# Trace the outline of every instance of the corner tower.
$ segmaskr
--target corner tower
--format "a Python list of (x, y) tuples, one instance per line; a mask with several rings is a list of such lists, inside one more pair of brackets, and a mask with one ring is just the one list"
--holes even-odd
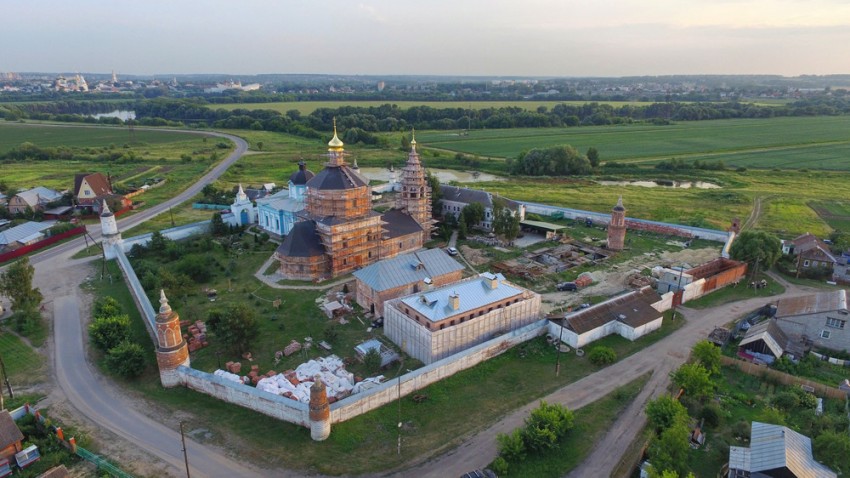
[(401, 191), (397, 201), (396, 207), (406, 212), (424, 229), (424, 240), (428, 240), (433, 222), (431, 207), (431, 189), (428, 183), (416, 148), (415, 129), (412, 134), (411, 147), (407, 162), (402, 171), (401, 184)]
[(608, 239), (608, 249), (616, 251), (623, 250), (626, 232), (625, 217), (625, 209), (622, 200), (622, 196), (620, 196), (616, 205), (612, 210), (611, 218), (608, 227), (607, 235)]
[(163, 290), (161, 290), (160, 299), (161, 306), (155, 320), (157, 342), (156, 357), (162, 385), (167, 388), (173, 387), (182, 384), (176, 369), (181, 365), (190, 366), (188, 348), (183, 338), (180, 328), (180, 319), (178, 314), (171, 309)]
[(320, 376), (316, 376), (315, 382), (310, 389), (309, 416), (311, 437), (314, 441), (322, 441), (328, 438), (331, 430), (329, 408), (329, 404), (325, 385)]
[(123, 246), (123, 240), (118, 229), (116, 218), (108, 207), (106, 200), (103, 200), (100, 218), (101, 223), (102, 243), (105, 258), (108, 260), (116, 258), (115, 248)]

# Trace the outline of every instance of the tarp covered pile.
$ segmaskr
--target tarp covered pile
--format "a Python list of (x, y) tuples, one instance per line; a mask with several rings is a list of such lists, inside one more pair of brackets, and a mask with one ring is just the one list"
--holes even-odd
[[(291, 370), (259, 381), (257, 388), (267, 392), (284, 396), (305, 403), (309, 403), (310, 395), (310, 388), (313, 384), (316, 376), (320, 377), (325, 384), (329, 401), (333, 402), (346, 397), (360, 388), (355, 385), (355, 378), (352, 373), (345, 370), (342, 360), (334, 354), (327, 357), (311, 360), (298, 366), (294, 371)], [(379, 384), (382, 377), (366, 379), (374, 385)]]

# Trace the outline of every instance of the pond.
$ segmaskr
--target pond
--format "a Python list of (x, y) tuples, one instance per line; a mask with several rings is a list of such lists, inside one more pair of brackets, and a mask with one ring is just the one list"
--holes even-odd
[(628, 186), (651, 187), (662, 187), (688, 189), (690, 188), (707, 189), (717, 189), (722, 187), (714, 183), (699, 181), (658, 180), (650, 181), (616, 181), (600, 180), (595, 183), (606, 186)]
[[(469, 183), (491, 181), (503, 181), (505, 178), (493, 174), (468, 171), (461, 171), (446, 169), (441, 169), (427, 168), (427, 171), (439, 179), (441, 183), (447, 183), (454, 181), (461, 183)], [(387, 168), (369, 167), (361, 167), (359, 170), (360, 174), (371, 180), (389, 181), (391, 172)], [(401, 177), (401, 169), (396, 167), (396, 176), (400, 181)]]
[(101, 118), (118, 118), (123, 121), (136, 119), (135, 111), (123, 110), (115, 110), (108, 113), (102, 113), (91, 115), (90, 116), (98, 119)]

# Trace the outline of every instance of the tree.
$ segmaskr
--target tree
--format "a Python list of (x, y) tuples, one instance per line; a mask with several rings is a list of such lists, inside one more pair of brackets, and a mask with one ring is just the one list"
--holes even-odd
[(711, 342), (707, 340), (702, 340), (695, 345), (692, 351), (692, 356), (708, 370), (711, 375), (718, 375), (720, 371), (720, 367), (721, 353), (720, 348), (716, 346)]
[(484, 206), (480, 203), (472, 203), (465, 205), (461, 212), (461, 216), (467, 227), (470, 228), (475, 226), (483, 220), (485, 216), (485, 211)]
[(248, 305), (241, 303), (227, 305), (224, 309), (215, 309), (208, 312), (207, 324), (223, 346), (237, 353), (247, 350), (254, 337), (259, 333), (259, 329), (255, 312)]
[(380, 369), (382, 360), (380, 353), (376, 348), (371, 348), (373, 349), (369, 349), (362, 359), (365, 367), (371, 373), (378, 371)]
[(128, 315), (115, 315), (95, 318), (89, 326), (89, 336), (92, 342), (96, 347), (105, 352), (120, 344), (128, 339), (130, 335), (130, 320)]
[(616, 352), (611, 347), (603, 346), (596, 346), (589, 353), (588, 357), (591, 362), (597, 365), (606, 365), (615, 362), (617, 358)]
[(153, 232), (149, 241), (147, 247), (150, 251), (159, 252), (165, 251), (168, 245), (169, 239), (162, 235), (160, 231)]
[(108, 351), (106, 358), (106, 363), (109, 368), (125, 378), (132, 378), (137, 377), (143, 373), (146, 367), (144, 350), (139, 344), (125, 340)]
[(431, 201), (432, 215), (438, 215), (440, 210), (441, 205), (442, 193), (439, 178), (433, 175), (428, 171), (426, 175), (426, 180), (431, 189)]
[(687, 472), (687, 457), (689, 449), (689, 440), (690, 432), (686, 424), (677, 424), (666, 429), (654, 440), (648, 451), (648, 457), (653, 469), (661, 472), (668, 471), (673, 471), (680, 476)]
[(699, 400), (701, 400), (709, 396), (713, 390), (714, 386), (709, 371), (700, 363), (690, 363), (684, 364), (675, 371), (671, 373), (671, 378), (676, 385), (684, 389), (687, 394)]
[(847, 459), (850, 455), (850, 437), (845, 433), (839, 433), (829, 430), (822, 433), (815, 438), (813, 444), (813, 450), (817, 460), (831, 468), (839, 474), (846, 474), (850, 469), (850, 464)]
[(512, 163), (512, 173), (516, 175), (541, 176), (560, 176), (589, 174), (591, 170), (591, 165), (588, 159), (582, 155), (570, 145), (564, 145), (543, 149), (534, 149), (521, 153), (517, 160)]
[(586, 156), (591, 166), (591, 167), (595, 168), (599, 166), (600, 160), (598, 150), (594, 147), (590, 147), (587, 151)]
[(650, 426), (652, 426), (656, 435), (660, 435), (663, 431), (676, 425), (687, 424), (689, 418), (687, 410), (680, 402), (670, 395), (662, 395), (648, 403), (646, 407), (646, 413)]
[(463, 216), (461, 214), (461, 219), (458, 224), (458, 238), (462, 240), (467, 238), (468, 230), (467, 224), (465, 220), (463, 220)]
[(224, 235), (228, 233), (228, 227), (224, 222), (220, 213), (217, 212), (212, 215), (210, 230), (213, 236), (220, 236)]
[(262, 151), (264, 146), (264, 142), (262, 141), (258, 141), (256, 144), (258, 150), (261, 151)]
[(745, 231), (738, 236), (733, 243), (730, 250), (730, 254), (733, 259), (745, 262), (754, 267), (770, 267), (774, 265), (781, 255), (781, 245), (779, 240), (775, 235), (760, 231)]
[(7, 296), (11, 301), (11, 306), (14, 311), (18, 311), (33, 310), (37, 309), (43, 298), (39, 289), (33, 287), (33, 280), (34, 270), (26, 256), (11, 264), (5, 272), (0, 273), (0, 293)]
[(410, 140), (407, 135), (408, 134), (402, 134), (400, 146), (401, 151), (409, 152), (411, 148), (411, 144)]
[(525, 428), (524, 437), (526, 445), (530, 450), (540, 451), (557, 447), (558, 443), (574, 425), (574, 416), (572, 412), (561, 404), (548, 404), (542, 400), (539, 406), (532, 411), (525, 422)]

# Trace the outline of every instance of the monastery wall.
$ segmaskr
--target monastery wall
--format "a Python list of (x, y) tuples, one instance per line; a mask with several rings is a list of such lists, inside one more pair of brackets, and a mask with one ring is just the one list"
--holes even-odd
[(401, 396), (406, 396), (431, 384), (449, 377), (455, 374), (501, 354), (514, 346), (544, 334), (547, 330), (547, 320), (540, 320), (521, 328), (495, 338), (459, 353), (448, 357), (384, 383), (377, 387), (331, 404), (331, 423), (337, 423), (345, 421), (389, 403), (393, 402)]
[(300, 402), (228, 380), (209, 373), (196, 370), (189, 367), (181, 366), (176, 369), (182, 384), (188, 388), (224, 401), (252, 410), (277, 419), (302, 426), (309, 427), (309, 405)]
[[(210, 221), (206, 220), (163, 230), (161, 232), (163, 236), (175, 241), (181, 240), (207, 231), (209, 227)], [(123, 239), (123, 251), (128, 253), (134, 244), (146, 245), (150, 240), (152, 233), (148, 233), (128, 238)]]

